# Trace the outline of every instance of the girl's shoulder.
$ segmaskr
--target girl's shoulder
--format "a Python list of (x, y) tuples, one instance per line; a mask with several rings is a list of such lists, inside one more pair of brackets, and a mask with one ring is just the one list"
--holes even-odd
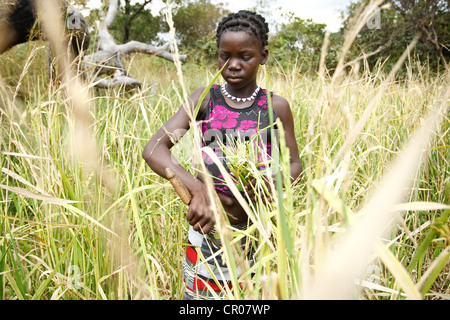
[(199, 88), (192, 92), (190, 96), (189, 97), (190, 106), (193, 110), (197, 106), (200, 100), (200, 99), (202, 99), (200, 106), (199, 110), (198, 115), (201, 115), (204, 111), (205, 110), (207, 105), (210, 98), (210, 94), (209, 90), (206, 94), (203, 99), (202, 98), (202, 96), (206, 88), (207, 87), (199, 87)]
[(291, 111), (289, 102), (285, 98), (275, 94), (273, 94), (272, 97), (272, 102), (273, 110), (278, 117), (284, 117), (282, 116), (287, 114), (285, 113), (290, 113)]
[[(191, 93), (190, 98), (195, 105), (194, 106), (197, 104), (206, 88), (207, 87), (200, 87)], [(210, 93), (208, 92), (205, 97), (204, 100), (208, 100), (206, 99), (209, 98)]]

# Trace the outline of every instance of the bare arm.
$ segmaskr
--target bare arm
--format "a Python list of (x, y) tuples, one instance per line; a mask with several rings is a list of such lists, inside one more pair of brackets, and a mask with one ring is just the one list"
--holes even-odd
[[(204, 184), (193, 176), (179, 164), (173, 156), (170, 150), (177, 141), (181, 139), (184, 134), (190, 127), (190, 117), (184, 104), (158, 131), (148, 142), (143, 152), (143, 157), (152, 170), (153, 170), (159, 175), (167, 179), (165, 171), (169, 167), (182, 181), (192, 196), (191, 202), (189, 206), (189, 210), (186, 218), (194, 228), (197, 231), (203, 230), (204, 233), (208, 233), (212, 230), (214, 223), (214, 216), (209, 207), (209, 200)], [(190, 105), (186, 107), (192, 111), (204, 89), (200, 88), (190, 95)]]
[(274, 95), (273, 100), (273, 108), (275, 113), (282, 123), (284, 130), (286, 145), (289, 150), (290, 156), (290, 171), (292, 182), (293, 182), (299, 177), (303, 170), (300, 157), (295, 134), (295, 130), (293, 117), (291, 109), (289, 104), (286, 99), (278, 96)]
[[(301, 174), (303, 169), (299, 155), (298, 147), (296, 141), (294, 124), (292, 112), (289, 104), (286, 99), (279, 96), (274, 95), (272, 99), (273, 99), (273, 109), (275, 113), (282, 123), (283, 125), (286, 145), (289, 150), (290, 160), (290, 171), (291, 181), (294, 182)], [(253, 200), (255, 200), (256, 196), (254, 192), (254, 188), (251, 186), (255, 183), (254, 179), (245, 186), (248, 196)], [(271, 177), (265, 177), (269, 179)]]

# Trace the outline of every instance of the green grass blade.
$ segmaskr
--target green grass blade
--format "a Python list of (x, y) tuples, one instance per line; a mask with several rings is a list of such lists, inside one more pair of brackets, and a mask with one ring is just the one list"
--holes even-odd
[[(416, 267), (419, 262), (423, 260), (425, 255), (430, 247), (431, 244), (438, 232), (435, 228), (430, 228), (424, 239), (420, 243), (413, 255), (407, 269), (410, 272)], [(435, 226), (439, 226), (446, 225), (448, 218), (450, 214), (450, 209), (444, 211), (442, 215), (436, 219)]]
[(76, 238), (72, 238), (71, 242), (67, 245), (65, 249), (56, 265), (54, 267), (51, 273), (47, 276), (46, 280), (42, 282), (32, 297), (31, 300), (40, 300), (45, 290), (48, 288), (53, 277), (56, 273), (58, 269), (59, 266), (64, 263), (66, 257), (71, 251), (74, 242)]
[[(422, 277), (420, 282), (418, 286), (421, 287), (421, 294), (425, 296), (428, 291), (429, 291), (433, 284), (441, 273), (445, 266), (449, 263), (450, 259), (450, 246), (443, 250), (439, 256), (434, 260), (432, 264), (427, 271)], [(423, 282), (422, 279), (426, 279)]]
[(202, 103), (205, 97), (208, 93), (212, 86), (217, 80), (218, 78), (221, 74), (223, 70), (226, 66), (228, 64), (229, 60), (227, 60), (227, 61), (222, 68), (218, 71), (210, 82), (205, 88), (200, 97), (194, 110), (194, 115), (193, 119), (195, 120), (196, 119)]
[(384, 245), (378, 242), (375, 247), (376, 251), (380, 257), (383, 263), (386, 265), (407, 295), (412, 299), (420, 300), (422, 297), (421, 293), (418, 291), (409, 274), (394, 254)]

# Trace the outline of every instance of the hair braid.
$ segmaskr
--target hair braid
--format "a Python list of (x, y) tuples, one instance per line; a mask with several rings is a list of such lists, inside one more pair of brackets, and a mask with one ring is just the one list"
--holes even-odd
[(217, 45), (219, 45), (220, 39), (222, 34), (227, 31), (231, 31), (240, 32), (238, 31), (246, 32), (254, 36), (260, 41), (263, 48), (268, 45), (268, 39), (269, 27), (264, 17), (259, 14), (246, 10), (242, 10), (236, 13), (233, 13), (222, 19), (217, 28), (216, 36), (217, 40)]

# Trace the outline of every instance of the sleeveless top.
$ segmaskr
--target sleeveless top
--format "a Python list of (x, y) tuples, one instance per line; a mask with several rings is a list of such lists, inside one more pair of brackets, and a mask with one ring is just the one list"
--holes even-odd
[[(235, 183), (243, 194), (242, 185), (229, 168), (234, 164), (243, 163), (246, 157), (250, 157), (259, 164), (259, 169), (264, 169), (264, 165), (271, 156), (272, 152), (269, 111), (267, 100), (267, 91), (264, 89), (260, 89), (251, 106), (241, 109), (237, 109), (229, 106), (225, 100), (218, 85), (213, 85), (210, 90), (210, 99), (207, 106), (198, 120), (200, 121), (202, 136), (202, 147), (208, 147), (213, 150)], [(215, 189), (233, 197), (232, 193), (225, 181), (216, 163), (203, 151), (203, 160), (208, 171), (212, 176), (215, 187)], [(276, 129), (276, 116), (273, 112), (274, 129)], [(254, 155), (258, 153), (258, 160)], [(252, 151), (248, 151), (251, 146)]]

